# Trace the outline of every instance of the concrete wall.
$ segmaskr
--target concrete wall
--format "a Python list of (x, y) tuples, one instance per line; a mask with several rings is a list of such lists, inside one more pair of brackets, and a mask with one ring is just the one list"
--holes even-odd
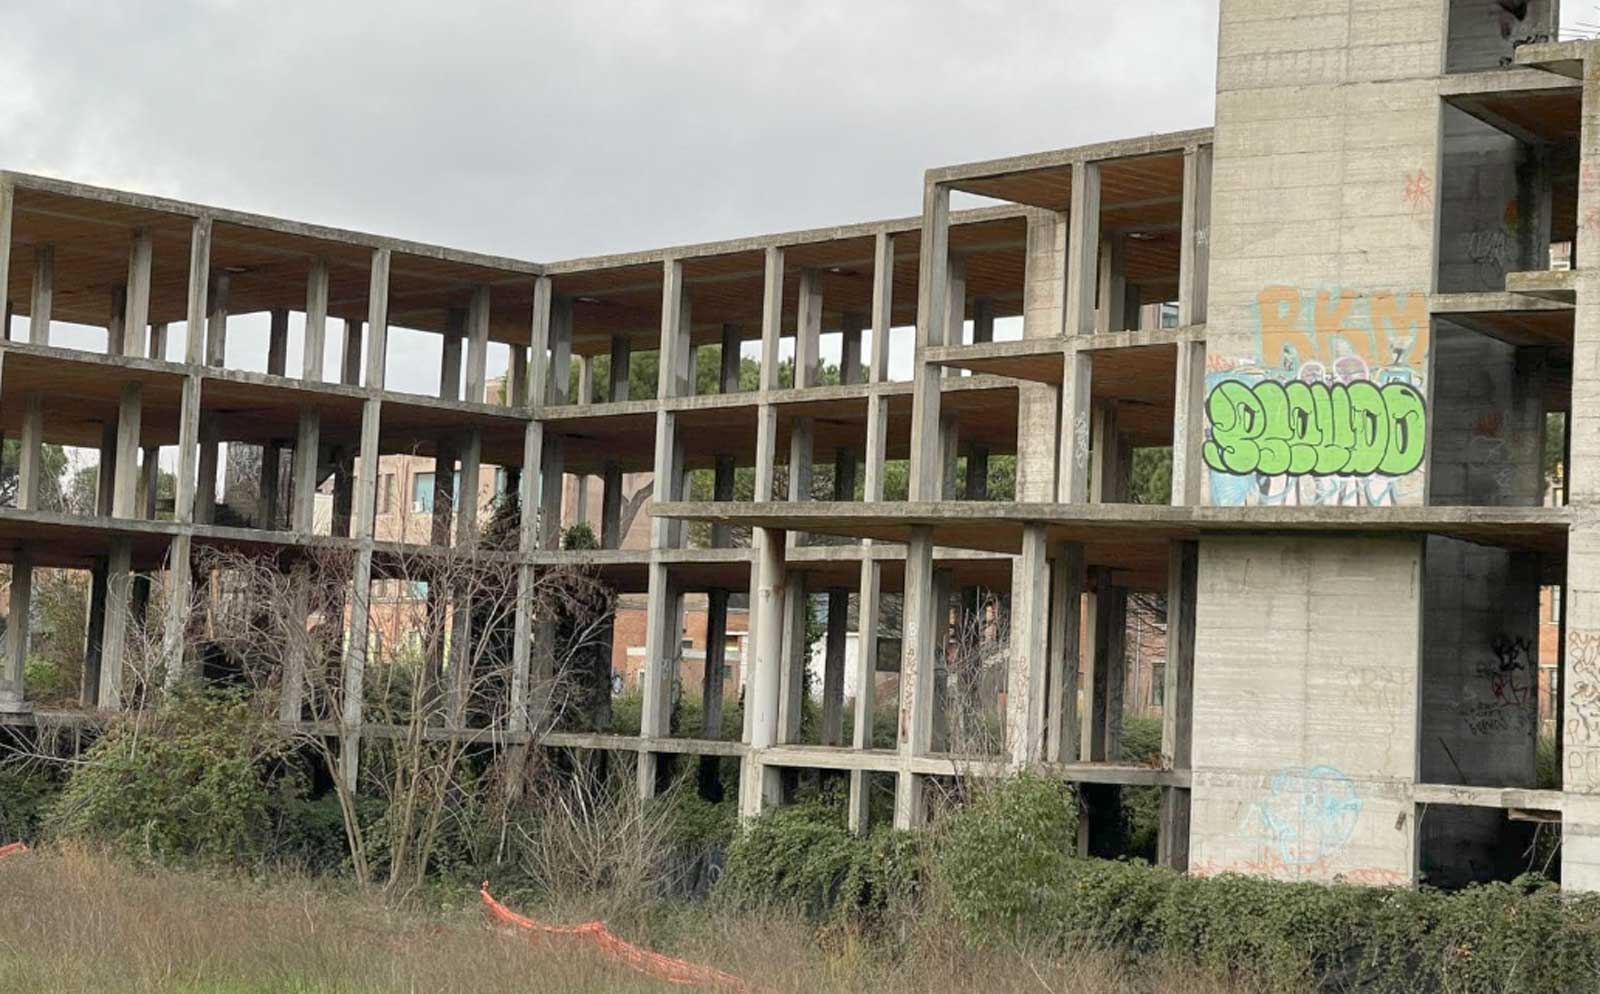
[(1418, 685), (1422, 612), (1422, 542), (1416, 539), (1228, 538), (1200, 542), (1195, 651), (1191, 867), (1196, 873), (1243, 872), (1280, 878), (1405, 884), (1413, 877), (1414, 832), (1411, 787), (1416, 770)]
[[(1436, 77), (1444, 65), (1445, 0), (1404, 4), (1282, 3), (1271, 0), (1224, 0), (1221, 11), (1209, 278), (1207, 416), (1203, 501), (1210, 504), (1418, 504), (1424, 500), (1424, 467), (1415, 462), (1428, 348), (1426, 295), (1434, 284), (1434, 239), (1440, 136)], [(1319, 476), (1283, 471), (1273, 453), (1258, 453), (1256, 439), (1239, 437), (1239, 411), (1253, 406), (1257, 434), (1285, 428), (1293, 419), (1273, 413), (1275, 385), (1299, 381), (1325, 385), (1332, 405), (1345, 406), (1350, 383), (1383, 387), (1382, 399), (1363, 385), (1348, 396), (1367, 409), (1406, 421), (1411, 447), (1389, 462), (1395, 476), (1374, 472), (1372, 445), (1346, 458), (1329, 451)], [(1334, 435), (1330, 406), (1316, 409), (1307, 422)]]

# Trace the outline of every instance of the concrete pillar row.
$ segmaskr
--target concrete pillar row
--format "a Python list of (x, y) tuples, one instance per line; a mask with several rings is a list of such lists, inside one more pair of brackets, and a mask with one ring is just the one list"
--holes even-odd
[(366, 360), (366, 399), (363, 404), (359, 457), (356, 468), (353, 530), (357, 545), (343, 664), (340, 775), (348, 788), (354, 789), (359, 773), (360, 734), (364, 719), (362, 704), (365, 668), (370, 634), (370, 605), (382, 403), (381, 395), (384, 388), (391, 254), (389, 249), (374, 250), (370, 270), (367, 323), (369, 336)]
[[(857, 691), (852, 742), (855, 749), (871, 748), (876, 706), (877, 645), (881, 599), (881, 564), (873, 557), (872, 540), (864, 540), (858, 595), (858, 644), (855, 677)], [(881, 231), (875, 235), (870, 349), (866, 371), (870, 384), (884, 383), (887, 375), (888, 342), (892, 319), (892, 296), (894, 263), (893, 236)], [(876, 391), (868, 395), (864, 463), (863, 500), (870, 503), (882, 501), (884, 493), (883, 468), (886, 458), (888, 407), (882, 395)], [(849, 829), (857, 835), (869, 831), (870, 773), (860, 769), (851, 771), (848, 816)]]
[(912, 772), (911, 761), (932, 752), (935, 673), (941, 662), (943, 643), (935, 617), (937, 600), (934, 580), (932, 531), (926, 526), (912, 527), (906, 553), (903, 618), (903, 644), (901, 668), (901, 694), (898, 751), (901, 762), (896, 789), (895, 826), (903, 830), (918, 827), (925, 821), (927, 812), (923, 776)]
[(923, 360), (923, 349), (944, 343), (948, 332), (949, 294), (949, 189), (931, 182), (925, 188), (920, 260), (917, 329), (917, 356), (915, 361), (911, 434), (910, 499), (914, 501), (932, 501), (942, 498), (944, 478), (944, 454), (941, 442), (941, 369)]
[[(532, 593), (536, 580), (529, 559), (541, 546), (539, 503), (544, 480), (543, 464), (544, 440), (543, 422), (530, 415), (524, 430), (523, 454), (518, 495), (520, 510), (518, 545), (520, 557), (514, 627), (511, 682), (506, 723), (511, 732), (529, 731), (530, 719), (530, 686), (532, 675)], [(538, 403), (545, 395), (546, 358), (552, 307), (552, 285), (548, 276), (535, 279), (528, 351), (532, 362), (525, 367), (524, 402), (532, 416)]]
[[(189, 670), (185, 644), (192, 594), (190, 552), (192, 539), (185, 527), (194, 523), (199, 486), (201, 444), (200, 431), (201, 381), (200, 368), (205, 359), (206, 317), (209, 312), (211, 217), (201, 215), (192, 225), (187, 286), (186, 337), (183, 354), (186, 371), (181, 401), (177, 469), (174, 500), (174, 519), (180, 530), (169, 547), (167, 567), (166, 614), (163, 620), (162, 658), (166, 666), (166, 684), (169, 689), (184, 678)], [(214, 480), (215, 462), (210, 467)]]

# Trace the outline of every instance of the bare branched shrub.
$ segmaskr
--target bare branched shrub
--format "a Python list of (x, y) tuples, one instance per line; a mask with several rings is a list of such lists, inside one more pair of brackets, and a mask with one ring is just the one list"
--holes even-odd
[(944, 706), (947, 751), (955, 755), (981, 756), (998, 754), (1004, 749), (1004, 728), (998, 700), (1006, 679), (1009, 655), (1008, 617), (994, 593), (980, 589), (974, 602), (963, 598), (960, 607), (952, 611), (945, 649), (946, 672)]
[[(674, 883), (673, 806), (668, 799), (644, 801), (629, 778), (597, 776), (586, 764), (578, 764), (572, 776), (550, 783), (547, 789), (529, 801), (533, 815), (519, 826), (521, 863), (528, 878), (549, 894), (610, 902), (623, 907), (659, 899)], [(674, 790), (687, 789), (681, 782)]]
[[(528, 742), (546, 733), (574, 698), (573, 660), (591, 652), (604, 633), (612, 598), (590, 573), (571, 568), (523, 567), (504, 538), (448, 546), (382, 545), (374, 555), (371, 596), (355, 597), (352, 554), (339, 544), (296, 550), (291, 558), (220, 549), (202, 549), (195, 558), (195, 588), (202, 593), (183, 650), (211, 682), (238, 683), (323, 765), (337, 792), (355, 876), (363, 883), (381, 881), (386, 890), (404, 892), (421, 884), (451, 826), (472, 820), (456, 817), (462, 807), (510, 818), (510, 802), (485, 804), (483, 792), (510, 799), (523, 790)], [(351, 614), (364, 608), (368, 634), (357, 703), (345, 632), (359, 630)], [(351, 781), (340, 744), (359, 733), (362, 744), (359, 780)], [(526, 626), (531, 662), (527, 674), (513, 672), (519, 623)], [(510, 732), (516, 732), (523, 748), (506, 750)], [(504, 752), (503, 762), (487, 762), (492, 751)]]

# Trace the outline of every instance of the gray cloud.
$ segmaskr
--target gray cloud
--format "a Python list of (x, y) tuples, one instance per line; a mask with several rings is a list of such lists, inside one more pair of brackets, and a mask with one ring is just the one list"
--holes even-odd
[(952, 0), (788, 3), (728, 0), (554, 3), (207, 2), (125, 5), (70, 2), (13, 6), (0, 45), (0, 160), (6, 167), (540, 260), (915, 213), (925, 167), (1211, 123), (1217, 0), (1120, 0), (1116, 3)]

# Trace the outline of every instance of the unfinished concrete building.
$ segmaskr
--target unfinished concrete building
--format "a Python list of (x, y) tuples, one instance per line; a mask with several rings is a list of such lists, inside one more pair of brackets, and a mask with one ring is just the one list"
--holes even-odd
[[(120, 706), (123, 646), (142, 574), (184, 591), (193, 547), (342, 548), (353, 558), (357, 604), (392, 544), (373, 536), (378, 456), (419, 450), (473, 494), (486, 465), (509, 468), (521, 490), (520, 576), (578, 561), (649, 604), (639, 736), (555, 730), (543, 744), (633, 754), (642, 792), (658, 791), (677, 756), (737, 758), (743, 815), (785, 802), (797, 770), (847, 774), (857, 829), (878, 809), (903, 828), (924, 822), (937, 785), (1026, 768), (1082, 785), (1091, 824), (1127, 786), (1161, 791), (1160, 861), (1191, 871), (1398, 885), (1500, 877), (1523, 868), (1531, 832), (1560, 829), (1559, 875), (1569, 889), (1600, 887), (1600, 268), (1600, 42), (1559, 41), (1554, 0), (1414, 0), (1383, 4), (1222, 0), (1215, 127), (929, 170), (919, 217), (546, 264), (520, 262), (10, 173), (0, 178), (0, 273), (11, 331), (0, 355), (0, 429), (20, 442), (16, 506), (0, 509), (0, 555), (13, 569), (0, 712), (20, 726), (63, 718), (31, 707), (24, 675), (32, 568), (95, 569), (99, 646), (85, 680), (86, 711)], [(670, 722), (685, 597), (705, 596), (712, 631), (747, 597), (751, 651), (740, 740)], [(1159, 763), (1122, 760), (1123, 615), (1131, 592), (1164, 595), (1169, 629)], [(1536, 658), (1540, 586), (1560, 590), (1556, 788), (1538, 789)], [(92, 516), (40, 510), (40, 447), (49, 441), (99, 449), (103, 497)], [(218, 444), (261, 445), (262, 496), (253, 520), (215, 522)], [(386, 390), (391, 325), (438, 338), (438, 396)], [(600, 550), (561, 550), (559, 520), (565, 481), (601, 478)], [(649, 550), (618, 548), (623, 476), (647, 472), (655, 479)], [(819, 721), (802, 724), (808, 607), (824, 601), (828, 646)], [(272, 314), (265, 373), (226, 363), (230, 318)], [(1170, 450), (1170, 502), (1132, 504), (1130, 478), (1138, 450)], [(107, 328), (104, 355), (52, 345), (52, 321)], [(172, 516), (157, 513), (147, 475), (163, 450), (176, 455)], [(345, 641), (344, 680), (360, 685), (369, 632), (355, 609)], [(660, 370), (652, 396), (629, 395), (629, 363), (653, 350)], [(990, 648), (957, 666), (954, 629), (973, 617)], [(896, 674), (895, 731), (874, 729), (875, 689)], [(331, 476), (337, 496), (328, 535), (314, 529), (311, 494)], [(484, 403), (491, 348), (511, 372), (505, 404)], [(367, 728), (356, 705), (336, 728), (352, 764)], [(1559, 451), (1565, 486), (1547, 502), (1546, 447)], [(523, 635), (514, 649), (521, 691), (539, 648)], [(713, 390), (694, 374), (705, 349), (720, 353)], [(525, 736), (514, 698), (496, 742)], [(470, 500), (435, 540), (475, 527)], [(304, 356), (287, 355), (289, 316), (303, 327)], [(848, 674), (841, 644), (848, 623), (861, 647)], [(822, 353), (839, 356), (837, 382), (822, 383)], [(953, 195), (988, 198), (989, 206), (952, 210)], [(1014, 459), (1014, 480), (994, 483), (998, 460)]]

